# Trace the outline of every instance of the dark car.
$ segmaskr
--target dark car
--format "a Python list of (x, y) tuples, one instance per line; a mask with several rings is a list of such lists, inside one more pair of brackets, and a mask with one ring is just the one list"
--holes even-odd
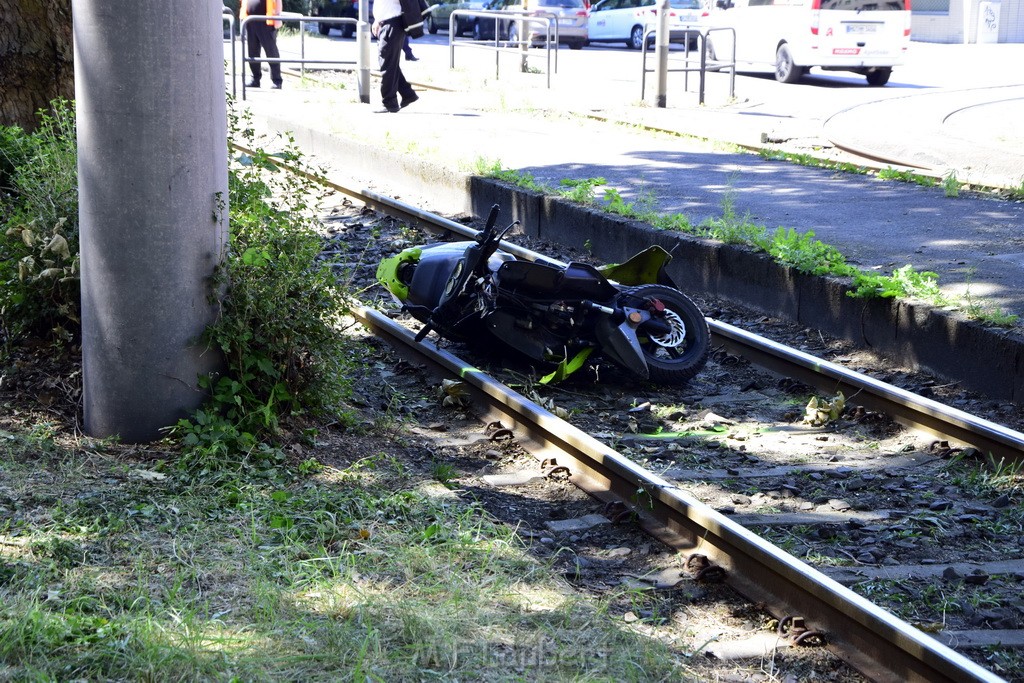
[[(438, 30), (449, 30), (451, 14), (456, 10), (479, 10), (484, 8), (486, 0), (442, 0), (432, 6), (432, 11), (425, 16), (424, 27), (429, 34), (436, 34)], [(473, 17), (461, 16), (456, 15), (455, 35), (460, 35), (469, 31), (474, 21)]]
[[(315, 16), (324, 17), (334, 17), (359, 19), (359, 0), (331, 0), (315, 10)], [(337, 23), (319, 22), (318, 27), (319, 34), (327, 36), (332, 28), (340, 31), (343, 37), (350, 38), (355, 34), (355, 25), (348, 23)], [(373, 0), (369, 0), (370, 22), (373, 23)]]

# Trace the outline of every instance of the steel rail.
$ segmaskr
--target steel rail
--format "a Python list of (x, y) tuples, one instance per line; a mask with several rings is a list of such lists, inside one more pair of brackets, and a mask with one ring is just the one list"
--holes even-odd
[[(368, 328), (418, 360), (429, 359), (435, 369), (461, 378), (487, 411), (485, 418), (495, 417), (520, 431), (530, 452), (543, 461), (554, 457), (571, 471), (573, 482), (598, 499), (625, 504), (644, 528), (675, 549), (702, 554), (727, 571), (726, 581), (748, 599), (770, 605), (778, 616), (801, 616), (812, 629), (824, 633), (835, 653), (874, 680), (919, 681), (994, 682), (1004, 680), (750, 532), (667, 481), (651, 473), (468, 364), (427, 341), (416, 343), (414, 333), (373, 310), (356, 307), (354, 314)], [(892, 405), (927, 405), (940, 434), (961, 434), (973, 442), (974, 428), (984, 421), (796, 351), (802, 362), (783, 371), (792, 376), (798, 366), (809, 379), (812, 372), (828, 366), (827, 380), (833, 388), (848, 387), (864, 395), (883, 389)], [(367, 205), (415, 225), (450, 230), (469, 239), (477, 234), (475, 230), (370, 190), (352, 190), (321, 177), (297, 171)], [(717, 337), (732, 345), (749, 347), (745, 353), (759, 357), (757, 362), (779, 367), (778, 353), (785, 347), (717, 322), (709, 321)], [(1020, 444), (1020, 435), (988, 422), (993, 449)], [(505, 244), (507, 250), (525, 259), (547, 258), (525, 249)]]
[[(435, 371), (459, 377), (470, 387), (475, 398), (487, 408), (483, 419), (500, 421), (506, 426), (517, 428), (527, 449), (541, 461), (553, 458), (570, 469), (573, 483), (599, 500), (625, 504), (649, 533), (681, 552), (700, 553), (727, 570), (727, 582), (748, 599), (772, 606), (778, 616), (799, 615), (815, 630), (825, 633), (833, 650), (857, 669), (876, 680), (923, 681), (1002, 681), (999, 677), (764, 540), (662, 478), (647, 471), (590, 436), (427, 340), (417, 343), (413, 332), (371, 309), (357, 308), (355, 314), (366, 327), (417, 360), (427, 359)], [(374, 191), (352, 190), (328, 181), (329, 186), (389, 214), (416, 225), (447, 230), (472, 239), (478, 231)], [(740, 339), (767, 353), (786, 348), (771, 341), (762, 346), (753, 342), (761, 338), (711, 320), (717, 333), (727, 333), (734, 344)], [(533, 260), (547, 257), (514, 245), (502, 245), (518, 257)], [(823, 361), (802, 353), (807, 368), (821, 367)], [(857, 373), (836, 366), (838, 375), (857, 377)], [(888, 386), (873, 380), (865, 382), (865, 389)]]
[[(889, 415), (900, 424), (977, 448), (994, 462), (1014, 462), (1024, 460), (1024, 434), (867, 376), (716, 320), (708, 319), (709, 326), (715, 340), (733, 352), (764, 368), (798, 380), (819, 390), (833, 392), (843, 391), (847, 398)], [(440, 227), (470, 239), (476, 236), (476, 230), (400, 201), (369, 190), (353, 190), (328, 182), (330, 186), (363, 201), (374, 208), (395, 216), (412, 224), (430, 228)], [(554, 264), (560, 262), (524, 248), (503, 242), (502, 248), (520, 258), (532, 261), (542, 259)]]
[(972, 446), (987, 454), (995, 463), (1024, 460), (1024, 434), (846, 368), (721, 322), (712, 321), (712, 332), (726, 348), (764, 368), (801, 381), (820, 390), (832, 392), (842, 391), (848, 399), (856, 398), (857, 403), (883, 412), (901, 424)]
[(706, 505), (667, 480), (650, 473), (592, 437), (427, 340), (417, 343), (413, 332), (372, 309), (358, 308), (353, 313), (366, 327), (398, 348), (403, 355), (428, 360), (433, 369), (460, 378), (480, 405), (486, 406), (482, 420), (497, 421), (519, 433), (522, 443), (538, 460), (553, 460), (570, 470), (572, 482), (601, 501), (623, 503), (649, 533), (681, 552), (699, 553), (727, 571), (725, 581), (748, 599), (769, 605), (778, 617), (801, 616), (811, 629), (825, 634), (831, 650), (873, 680), (937, 682), (994, 682), (1002, 679), (771, 544)]

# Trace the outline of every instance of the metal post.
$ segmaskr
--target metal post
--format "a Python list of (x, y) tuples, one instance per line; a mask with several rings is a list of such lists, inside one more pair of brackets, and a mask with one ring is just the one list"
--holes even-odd
[(370, 103), (370, 77), (371, 49), (371, 29), (369, 21), (369, 0), (363, 0), (359, 6), (359, 13), (356, 36), (357, 40), (357, 70), (358, 74), (357, 83), (358, 96), (361, 103)]
[(196, 380), (219, 367), (219, 357), (198, 339), (217, 314), (209, 283), (224, 248), (227, 226), (227, 137), (221, 18), (208, 0), (185, 0), (179, 4), (140, 3), (109, 0), (73, 0), (80, 221), (84, 414), (86, 433), (100, 437), (118, 435), (127, 442), (148, 442), (199, 406), (205, 398)]
[(529, 68), (528, 64), (529, 44), (528, 35), (531, 26), (521, 15), (515, 22), (519, 44), (520, 68), (520, 73), (529, 73)]
[(671, 10), (669, 0), (659, 0), (658, 7), (658, 18), (656, 38), (657, 76), (658, 86), (657, 84), (656, 107), (665, 108), (667, 104), (667, 76), (668, 72), (669, 34), (668, 24), (669, 14)]

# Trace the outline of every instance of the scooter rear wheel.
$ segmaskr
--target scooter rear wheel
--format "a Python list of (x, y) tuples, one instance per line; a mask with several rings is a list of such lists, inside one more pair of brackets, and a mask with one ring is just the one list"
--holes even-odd
[(645, 285), (628, 289), (629, 296), (659, 300), (665, 307), (664, 319), (672, 329), (668, 332), (646, 332), (642, 324), (638, 331), (638, 336), (649, 371), (649, 379), (656, 383), (670, 385), (684, 384), (694, 377), (706, 364), (710, 351), (710, 332), (705, 318), (701, 311), (687, 296), (672, 288), (660, 285)]

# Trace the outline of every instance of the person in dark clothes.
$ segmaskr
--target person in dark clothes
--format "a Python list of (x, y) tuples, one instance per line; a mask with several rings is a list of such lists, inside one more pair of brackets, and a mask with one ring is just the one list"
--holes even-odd
[(403, 50), (407, 61), (418, 61), (418, 58), (414, 56), (411, 48), (409, 35), (407, 33), (403, 44)]
[[(275, 59), (281, 57), (276, 42), (277, 31), (282, 22), (275, 20), (254, 20), (246, 23), (246, 40), (248, 44), (247, 52), (250, 59), (258, 59), (262, 48), (268, 58)], [(242, 20), (249, 16), (278, 16), (281, 11), (280, 0), (240, 0), (240, 16)], [(250, 62), (252, 78), (246, 86), (254, 88), (260, 87), (262, 72), (262, 64), (258, 62)], [(283, 82), (280, 63), (271, 61), (270, 66), (271, 78), (274, 88), (281, 89)]]
[(406, 40), (406, 33), (402, 23), (402, 15), (403, 11), (400, 0), (376, 0), (374, 10), (376, 20), (372, 28), (373, 35), (377, 38), (379, 55), (379, 68), (381, 72), (381, 92), (383, 108), (382, 112), (394, 113), (418, 100), (418, 96), (402, 73), (400, 61)]

